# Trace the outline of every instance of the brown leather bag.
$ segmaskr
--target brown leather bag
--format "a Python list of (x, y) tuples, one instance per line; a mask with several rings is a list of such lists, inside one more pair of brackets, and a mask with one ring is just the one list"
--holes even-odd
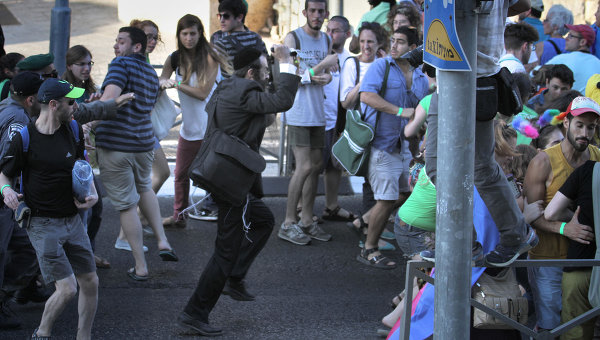
[[(526, 298), (522, 296), (514, 272), (513, 268), (506, 268), (495, 276), (488, 275), (484, 272), (472, 288), (472, 298), (484, 305), (499, 312), (504, 315), (522, 324), (527, 323), (528, 311), (528, 303)], [(513, 329), (503, 322), (475, 307), (473, 313), (473, 327), (483, 329)]]

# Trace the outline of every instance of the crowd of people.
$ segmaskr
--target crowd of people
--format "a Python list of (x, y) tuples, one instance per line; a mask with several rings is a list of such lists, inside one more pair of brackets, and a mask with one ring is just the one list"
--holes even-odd
[[(180, 325), (204, 336), (221, 335), (222, 329), (209, 323), (209, 316), (221, 293), (243, 302), (256, 299), (246, 288), (245, 276), (272, 233), (276, 219), (262, 200), (262, 182), (259, 175), (240, 207), (214, 192), (205, 198), (200, 209), (189, 210), (190, 170), (206, 139), (219, 129), (242, 140), (257, 153), (266, 129), (281, 111), (293, 155), (294, 171), (290, 179), (284, 220), (280, 223), (276, 237), (296, 245), (331, 241), (327, 221), (343, 221), (360, 240), (356, 260), (366, 266), (390, 271), (400, 264), (386, 251), (395, 250), (394, 239), (405, 259), (435, 261), (435, 248), (438, 118), (438, 90), (435, 67), (415, 64), (404, 56), (423, 44), (423, 0), (367, 0), (371, 8), (355, 26), (342, 15), (329, 16), (327, 0), (306, 0), (302, 13), (307, 21), (271, 48), (279, 76), (269, 79), (268, 50), (260, 35), (244, 26), (249, 4), (242, 0), (219, 0), (218, 13), (221, 29), (209, 35), (199, 17), (188, 13), (176, 23), (177, 49), (166, 58), (159, 77), (148, 59), (161, 38), (158, 26), (150, 20), (134, 20), (116, 34), (113, 59), (100, 86), (91, 78), (92, 52), (80, 44), (67, 49), (66, 72), (59, 77), (52, 54), (25, 56), (14, 51), (0, 57), (0, 225), (0, 329), (20, 327), (19, 321), (8, 307), (11, 298), (21, 303), (46, 301), (44, 313), (31, 339), (48, 339), (54, 322), (70, 299), (79, 292), (78, 339), (90, 339), (98, 297), (97, 268), (110, 268), (110, 262), (95, 252), (95, 238), (101, 226), (104, 194), (119, 213), (121, 228), (114, 247), (131, 252), (135, 265), (126, 272), (130, 280), (150, 280), (142, 234), (154, 234), (162, 261), (179, 261), (166, 235), (165, 228), (186, 228), (189, 216), (218, 223), (216, 246), (188, 303), (177, 319)], [(594, 163), (600, 160), (598, 125), (600, 118), (600, 2), (594, 25), (574, 24), (572, 12), (558, 4), (545, 11), (542, 0), (482, 1), (478, 23), (475, 158), (474, 184), (498, 236), (494, 244), (482, 241), (479, 222), (473, 225), (472, 264), (476, 267), (505, 267), (518, 258), (545, 259), (590, 259), (596, 251), (591, 182)], [(551, 330), (593, 308), (587, 300), (591, 267), (531, 267), (517, 275), (524, 294), (531, 302), (537, 332)], [(337, 196), (344, 171), (331, 150), (344, 131), (347, 110), (357, 110), (374, 131), (363, 188), (363, 205), (359, 213), (341, 207)], [(171, 173), (149, 115), (165, 89), (177, 89), (182, 113), (175, 161), (173, 214), (162, 218), (156, 194)], [(84, 202), (73, 198), (71, 172), (75, 161), (83, 158), (98, 169)], [(501, 72), (508, 72), (522, 105), (505, 108), (499, 90)], [(404, 311), (404, 291), (392, 299), (393, 311), (382, 319), (384, 335), (396, 327)], [(566, 339), (591, 339), (599, 323), (592, 319), (562, 335)], [(320, 216), (314, 210), (318, 179), (323, 173), (326, 207)], [(426, 287), (415, 283), (413, 297)], [(507, 18), (519, 15), (516, 23)]]

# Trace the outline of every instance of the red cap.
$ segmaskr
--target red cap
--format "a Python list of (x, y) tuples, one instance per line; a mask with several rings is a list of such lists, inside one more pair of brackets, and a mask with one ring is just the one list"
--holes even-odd
[(587, 25), (573, 25), (565, 24), (565, 27), (580, 34), (586, 41), (588, 46), (592, 46), (594, 44), (595, 38), (595, 33), (593, 29), (589, 26)]
[(579, 96), (574, 99), (569, 105), (566, 112), (567, 114), (570, 113), (574, 116), (578, 116), (584, 113), (588, 112), (592, 112), (600, 116), (600, 105), (591, 99), (587, 97)]

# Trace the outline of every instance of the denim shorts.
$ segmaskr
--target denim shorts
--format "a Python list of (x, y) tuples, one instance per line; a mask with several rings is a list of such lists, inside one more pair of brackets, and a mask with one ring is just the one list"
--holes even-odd
[(41, 272), (46, 284), (66, 278), (73, 274), (77, 275), (84, 274), (96, 271), (95, 261), (94, 256), (88, 236), (85, 231), (79, 213), (71, 217), (61, 218), (33, 217), (32, 216), (30, 226), (27, 231), (31, 243), (35, 250)]
[(401, 222), (400, 218), (396, 215), (394, 226), (394, 232), (398, 245), (403, 254), (403, 258), (410, 259), (415, 255), (424, 250), (431, 249), (428, 245), (433, 243), (433, 233)]

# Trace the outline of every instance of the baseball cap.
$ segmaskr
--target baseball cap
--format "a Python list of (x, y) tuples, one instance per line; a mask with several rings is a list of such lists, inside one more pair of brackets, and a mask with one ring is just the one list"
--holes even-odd
[(34, 72), (28, 71), (23, 71), (15, 75), (11, 81), (12, 90), (16, 95), (23, 96), (28, 96), (33, 95), (37, 93), (43, 81), (40, 75)]
[(574, 116), (578, 116), (582, 114), (587, 112), (591, 112), (595, 113), (600, 117), (600, 105), (593, 100), (587, 97), (579, 96), (574, 99), (569, 105), (565, 113), (570, 114)]
[(540, 12), (543, 12), (544, 8), (544, 5), (542, 0), (531, 0), (531, 8), (535, 9)]
[(587, 25), (573, 25), (565, 24), (565, 27), (580, 34), (581, 34), (582, 38), (586, 39), (587, 45), (588, 46), (592, 46), (595, 40), (595, 33), (593, 29), (589, 26)]
[(47, 54), (39, 54), (30, 56), (22, 60), (16, 65), (20, 70), (24, 70), (35, 71), (42, 69), (49, 65), (53, 63), (54, 59), (53, 54), (49, 53)]
[(64, 97), (69, 98), (75, 99), (80, 97), (84, 94), (85, 90), (83, 88), (75, 87), (67, 81), (54, 78), (49, 78), (44, 81), (39, 89), (37, 97), (39, 102), (46, 104), (50, 102), (50, 100), (56, 100)]

